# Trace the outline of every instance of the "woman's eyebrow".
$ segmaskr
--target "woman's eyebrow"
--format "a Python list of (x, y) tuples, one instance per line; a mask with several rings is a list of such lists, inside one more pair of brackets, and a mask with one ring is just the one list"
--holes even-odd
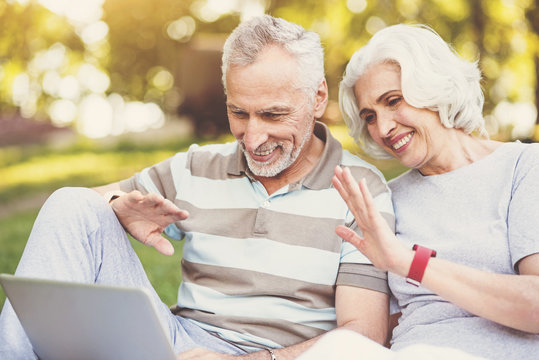
[[(394, 91), (397, 91), (397, 89), (392, 89), (394, 90), (389, 90), (385, 92), (378, 97), (375, 102), (375, 104), (378, 104), (383, 101), (384, 98), (389, 94)], [(362, 108), (359, 113), (360, 117), (367, 111), (370, 110), (367, 108)]]

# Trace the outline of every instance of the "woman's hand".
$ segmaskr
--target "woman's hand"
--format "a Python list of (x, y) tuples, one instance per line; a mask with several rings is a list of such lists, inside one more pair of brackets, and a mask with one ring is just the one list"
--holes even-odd
[(353, 177), (348, 168), (342, 169), (339, 165), (335, 169), (335, 175), (332, 180), (333, 184), (348, 206), (353, 215), (358, 226), (363, 234), (363, 238), (350, 229), (344, 226), (338, 226), (335, 232), (345, 240), (351, 243), (371, 261), (373, 265), (382, 270), (392, 271), (397, 264), (399, 259), (406, 253), (412, 253), (396, 237), (391, 229), (376, 207), (371, 194), (368, 189), (364, 178), (358, 183)]
[(151, 246), (164, 255), (171, 255), (175, 252), (172, 243), (162, 236), (162, 233), (166, 227), (176, 221), (183, 220), (189, 216), (188, 212), (180, 209), (170, 201), (159, 194), (153, 193), (142, 195), (138, 190), (122, 195), (110, 203), (122, 226), (137, 240), (147, 245)]

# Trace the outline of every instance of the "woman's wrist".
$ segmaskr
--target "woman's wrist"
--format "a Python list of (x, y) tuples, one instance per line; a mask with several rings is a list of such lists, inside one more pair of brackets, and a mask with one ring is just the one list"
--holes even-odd
[(396, 259), (390, 267), (388, 271), (399, 276), (406, 277), (412, 264), (416, 252), (409, 248), (403, 246), (402, 250), (399, 255), (394, 258)]
[(417, 287), (422, 283), (423, 276), (431, 258), (436, 256), (436, 251), (416, 244), (412, 247), (415, 252), (414, 257), (406, 278), (407, 283), (411, 284)]

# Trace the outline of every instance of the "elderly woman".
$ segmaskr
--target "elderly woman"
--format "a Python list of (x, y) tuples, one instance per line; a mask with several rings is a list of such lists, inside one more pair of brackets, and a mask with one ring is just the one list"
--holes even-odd
[(483, 97), (480, 86), (480, 72), (475, 64), (463, 60), (432, 30), (424, 26), (395, 25), (374, 34), (369, 43), (352, 56), (340, 86), (340, 106), (351, 134), (365, 152), (377, 157), (394, 157), (411, 169), (390, 183), (397, 222), (395, 235), (377, 211), (364, 181), (356, 182), (347, 169), (335, 169), (334, 184), (352, 211), (363, 234), (357, 234), (341, 226), (336, 233), (353, 244), (380, 269), (388, 271), (388, 281), (394, 297), (392, 311), (401, 315), (392, 335), (391, 349), (399, 351), (414, 344), (457, 349), (473, 355), (493, 359), (537, 359), (539, 355), (539, 203), (539, 144), (503, 143), (487, 139), (482, 113)]

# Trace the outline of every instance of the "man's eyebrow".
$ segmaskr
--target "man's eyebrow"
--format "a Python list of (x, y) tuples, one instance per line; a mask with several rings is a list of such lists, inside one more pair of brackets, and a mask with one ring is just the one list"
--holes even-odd
[[(278, 113), (286, 113), (290, 111), (290, 107), (282, 105), (276, 105), (268, 108), (261, 109), (256, 111), (257, 114)], [(237, 106), (233, 104), (226, 104), (227, 108), (232, 111), (240, 112), (244, 112), (247, 113), (248, 111)]]
[(232, 111), (239, 111), (244, 112), (246, 111), (232, 104), (226, 104), (227, 108), (231, 110)]
[(256, 111), (257, 114), (272, 113), (283, 113), (291, 111), (289, 110), (291, 109), (287, 106), (283, 106), (277, 105), (276, 106), (272, 106), (268, 108), (263, 109)]

